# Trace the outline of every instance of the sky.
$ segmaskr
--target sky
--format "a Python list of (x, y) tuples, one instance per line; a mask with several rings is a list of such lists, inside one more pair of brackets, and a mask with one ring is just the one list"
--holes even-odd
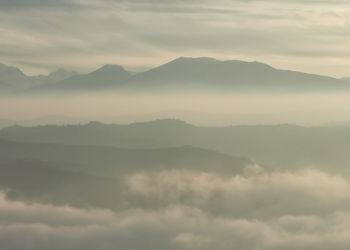
[(214, 0), (100, 0), (0, 0), (0, 62), (19, 67), (28, 75), (47, 73), (58, 68), (64, 68), (84, 73), (91, 71), (105, 64), (119, 64), (132, 71), (142, 71), (161, 64), (181, 56), (195, 57), (200, 56), (214, 57), (222, 60), (233, 59), (264, 62), (278, 68), (289, 69), (338, 77), (350, 76), (348, 69), (350, 65), (350, 21), (350, 1), (339, 0)]

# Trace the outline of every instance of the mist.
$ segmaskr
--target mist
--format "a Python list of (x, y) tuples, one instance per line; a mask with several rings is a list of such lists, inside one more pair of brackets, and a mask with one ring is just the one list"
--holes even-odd
[[(349, 233), (348, 228), (350, 220), (348, 199), (350, 186), (348, 179), (313, 170), (305, 170), (297, 172), (276, 172), (268, 173), (261, 169), (257, 171), (248, 171), (242, 175), (220, 177), (215, 174), (174, 171), (169, 171), (147, 174), (142, 172), (126, 177), (124, 183), (124, 199), (139, 200), (130, 208), (116, 213), (108, 209), (84, 208), (76, 208), (69, 206), (57, 206), (8, 200), (5, 192), (0, 195), (0, 246), (5, 249), (77, 249), (115, 249), (115, 247), (142, 249), (210, 249), (214, 247), (221, 250), (236, 248), (249, 249), (345, 249), (349, 242)], [(142, 199), (153, 201), (159, 207), (148, 209)]]
[(84, 0), (0, 0), (0, 250), (286, 250), (348, 250), (350, 245), (350, 56), (349, 50), (350, 1), (340, 0)]
[(307, 126), (324, 125), (347, 125), (350, 112), (350, 94), (344, 93), (307, 93), (283, 94), (273, 93), (269, 94), (253, 93), (224, 94), (206, 93), (186, 93), (126, 94), (101, 94), (56, 95), (20, 96), (2, 97), (0, 101), (0, 116), (4, 124), (7, 119), (8, 124), (30, 125), (49, 124), (68, 124), (85, 123), (91, 121), (99, 121), (107, 123), (129, 123), (166, 118), (174, 118), (186, 121), (195, 125), (208, 126), (246, 125), (251, 124), (295, 124)]

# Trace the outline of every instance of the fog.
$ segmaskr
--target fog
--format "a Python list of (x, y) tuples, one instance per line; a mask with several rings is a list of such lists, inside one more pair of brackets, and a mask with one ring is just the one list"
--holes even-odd
[(92, 120), (96, 120), (108, 123), (127, 123), (165, 118), (176, 118), (196, 125), (217, 126), (245, 124), (295, 124), (308, 126), (313, 125), (347, 125), (350, 112), (350, 95), (346, 93), (291, 93), (270, 94), (266, 93), (216, 94), (173, 93), (137, 94), (104, 94), (57, 95), (19, 96), (0, 97), (0, 114), (2, 127), (17, 123), (25, 125), (85, 123)]
[[(13, 127), (0, 129), (0, 249), (31, 249), (35, 250), (90, 249), (197, 250), (261, 249), (265, 250), (336, 250), (347, 249), (350, 243), (350, 189), (348, 128), (322, 125), (348, 125), (346, 118), (350, 113), (350, 99), (348, 94), (303, 93), (283, 94), (252, 93), (230, 94), (157, 93), (151, 94), (102, 94), (9, 96), (0, 99), (0, 115), (3, 127), (18, 124), (35, 127)], [(129, 123), (163, 118), (176, 118), (199, 126), (192, 126), (179, 120), (161, 120), (122, 126), (104, 124), (97, 122), (84, 124), (91, 120), (109, 123)], [(260, 126), (256, 124), (276, 124), (291, 123), (312, 127), (280, 126)], [(220, 127), (237, 124), (254, 124), (256, 126)], [(35, 126), (49, 123), (54, 126)], [(80, 123), (74, 126), (59, 125)]]
[(294, 172), (265, 172), (260, 166), (250, 166), (244, 174), (222, 177), (215, 174), (177, 171), (154, 173), (139, 172), (124, 178), (125, 199), (145, 197), (161, 201), (163, 205), (156, 209), (151, 210), (138, 206), (119, 212), (113, 212), (109, 210), (92, 208), (88, 209), (30, 203), (8, 200), (3, 192), (0, 197), (0, 248), (5, 249), (97, 249), (168, 249), (210, 249), (214, 248), (222, 250), (235, 248), (244, 249), (346, 249), (349, 244), (350, 231), (349, 196), (350, 182), (342, 177), (311, 169)]
[(350, 64), (349, 33), (350, 1), (339, 0), (84, 0), (0, 0), (0, 250), (280, 250), (348, 250), (350, 245)]

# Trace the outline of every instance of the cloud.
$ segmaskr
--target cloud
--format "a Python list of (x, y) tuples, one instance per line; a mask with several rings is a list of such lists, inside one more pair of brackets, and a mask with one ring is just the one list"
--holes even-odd
[(69, 1), (65, 0), (0, 0), (0, 9), (13, 10), (23, 9), (34, 8), (70, 8), (74, 6), (78, 8), (77, 1), (73, 0)]
[(141, 0), (127, 1), (121, 0), (53, 1), (31, 0), (25, 1), (21, 0), (7, 1), (1, 0), (0, 5), (0, 31), (2, 35), (0, 39), (0, 61), (22, 67), (26, 73), (34, 73), (51, 70), (60, 67), (70, 68), (87, 72), (107, 63), (121, 64), (131, 69), (142, 70), (155, 66), (180, 56), (209, 56), (225, 59), (259, 60), (279, 67), (335, 75), (345, 75), (349, 66), (347, 40), (349, 25), (347, 21), (349, 14), (348, 3), (340, 0), (334, 1), (317, 0), (311, 1), (296, 0), (284, 1), (269, 0), (243, 1), (224, 0), (214, 1), (169, 1)]
[(252, 249), (269, 249), (273, 250), (282, 249), (325, 249), (346, 249), (350, 242), (350, 213), (335, 211), (325, 216), (303, 216), (285, 215), (267, 219), (251, 219), (216, 217), (196, 208), (182, 205), (170, 206), (162, 209), (151, 211), (136, 209), (115, 213), (105, 210), (86, 210), (67, 207), (57, 207), (9, 201), (2, 196), (0, 200), (0, 249), (87, 249), (134, 249), (214, 249), (225, 250), (236, 248), (245, 250)]
[(49, 205), (33, 204), (28, 204), (17, 201), (9, 201), (5, 199), (5, 194), (0, 193), (0, 225), (31, 224), (43, 224), (54, 227), (83, 226), (106, 224), (115, 216), (110, 211), (93, 209), (91, 210), (81, 210), (67, 206), (63, 207), (57, 207)]
[(137, 204), (150, 204), (154, 207), (160, 207), (170, 205), (182, 204), (204, 210), (216, 216), (221, 216), (247, 218), (271, 218), (285, 214), (298, 215), (319, 215), (331, 213), (339, 208), (346, 210), (350, 208), (350, 184), (343, 178), (339, 176), (332, 176), (317, 170), (303, 170), (295, 173), (279, 172), (256, 174), (245, 176), (221, 177), (213, 174), (178, 171), (150, 173), (139, 173), (128, 178), (126, 182), (131, 195), (137, 195)]

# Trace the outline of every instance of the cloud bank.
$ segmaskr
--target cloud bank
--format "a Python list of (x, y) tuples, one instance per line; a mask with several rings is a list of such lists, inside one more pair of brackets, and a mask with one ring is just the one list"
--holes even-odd
[(169, 171), (153, 173), (138, 173), (125, 178), (125, 195), (130, 200), (144, 198), (161, 201), (162, 205), (155, 209), (135, 205), (131, 208), (120, 212), (98, 209), (81, 209), (69, 207), (58, 207), (50, 205), (32, 204), (7, 200), (5, 194), (0, 195), (0, 249), (117, 249), (211, 249), (215, 248), (221, 250), (234, 249), (346, 249), (350, 242), (350, 216), (348, 203), (350, 186), (349, 181), (339, 176), (334, 176), (315, 170), (306, 170), (293, 173), (285, 172), (266, 173), (260, 167), (254, 166), (248, 168), (244, 175), (222, 177), (213, 174), (182, 171)]

